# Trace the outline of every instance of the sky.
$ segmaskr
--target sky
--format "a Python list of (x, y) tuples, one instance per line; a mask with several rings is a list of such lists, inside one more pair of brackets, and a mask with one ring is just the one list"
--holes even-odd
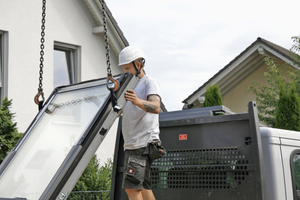
[(146, 73), (156, 79), (160, 83), (162, 100), (168, 111), (181, 110), (184, 104), (181, 102), (185, 99), (215, 74), (249, 46), (259, 37), (263, 38), (287, 49), (291, 48), (293, 43), (291, 37), (300, 35), (299, 14), (300, 0), (253, 0), (249, 1), (233, 0), (204, 0), (187, 0), (183, 1), (175, 0), (106, 0), (107, 5), (122, 31), (129, 44), (138, 46), (143, 50), (146, 55), (146, 62), (145, 69)]

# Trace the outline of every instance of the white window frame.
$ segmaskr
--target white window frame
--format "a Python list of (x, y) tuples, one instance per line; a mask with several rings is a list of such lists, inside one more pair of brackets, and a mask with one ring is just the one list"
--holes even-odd
[(54, 42), (54, 50), (57, 50), (67, 52), (71, 54), (69, 54), (70, 56), (68, 60), (67, 60), (69, 80), (70, 84), (79, 83), (81, 80), (81, 47), (64, 43), (60, 42)]
[(1, 99), (0, 104), (1, 104), (3, 99), (8, 96), (8, 32), (2, 31), (0, 29), (0, 101)]

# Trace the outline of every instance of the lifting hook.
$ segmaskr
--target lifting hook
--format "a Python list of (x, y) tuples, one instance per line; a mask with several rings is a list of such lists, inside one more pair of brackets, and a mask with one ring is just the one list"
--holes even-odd
[[(45, 99), (44, 96), (43, 89), (40, 88), (39, 87), (38, 92), (35, 97), (34, 100), (35, 103), (39, 106), (39, 110), (41, 110), (43, 106), (43, 103)], [(40, 102), (39, 99), (40, 95), (42, 98), (42, 99)]]
[[(113, 91), (114, 91), (118, 90), (119, 86), (119, 82), (113, 78), (111, 74), (109, 75), (108, 75), (106, 79), (107, 83), (108, 84), (106, 84), (108, 89), (111, 90), (109, 89), (113, 89)], [(114, 84), (114, 86), (112, 87), (109, 86), (109, 81), (112, 81)]]

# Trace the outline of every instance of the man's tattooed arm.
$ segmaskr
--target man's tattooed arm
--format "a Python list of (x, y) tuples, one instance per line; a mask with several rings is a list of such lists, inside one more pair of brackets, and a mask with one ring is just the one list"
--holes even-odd
[(147, 101), (145, 101), (143, 102), (143, 106), (145, 111), (150, 113), (154, 113), (158, 114), (160, 111), (160, 97), (156, 95), (149, 95)]
[(145, 111), (150, 113), (159, 114), (160, 110), (160, 102), (161, 100), (159, 96), (154, 94), (148, 95), (147, 100), (144, 100), (137, 98), (136, 93), (132, 90), (128, 89), (126, 93), (125, 91), (125, 96), (126, 100), (132, 102), (132, 104), (137, 106)]

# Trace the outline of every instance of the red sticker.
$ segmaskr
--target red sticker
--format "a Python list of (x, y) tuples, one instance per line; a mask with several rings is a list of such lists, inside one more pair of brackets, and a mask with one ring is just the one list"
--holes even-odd
[(187, 140), (187, 134), (180, 134), (179, 136), (179, 140)]

